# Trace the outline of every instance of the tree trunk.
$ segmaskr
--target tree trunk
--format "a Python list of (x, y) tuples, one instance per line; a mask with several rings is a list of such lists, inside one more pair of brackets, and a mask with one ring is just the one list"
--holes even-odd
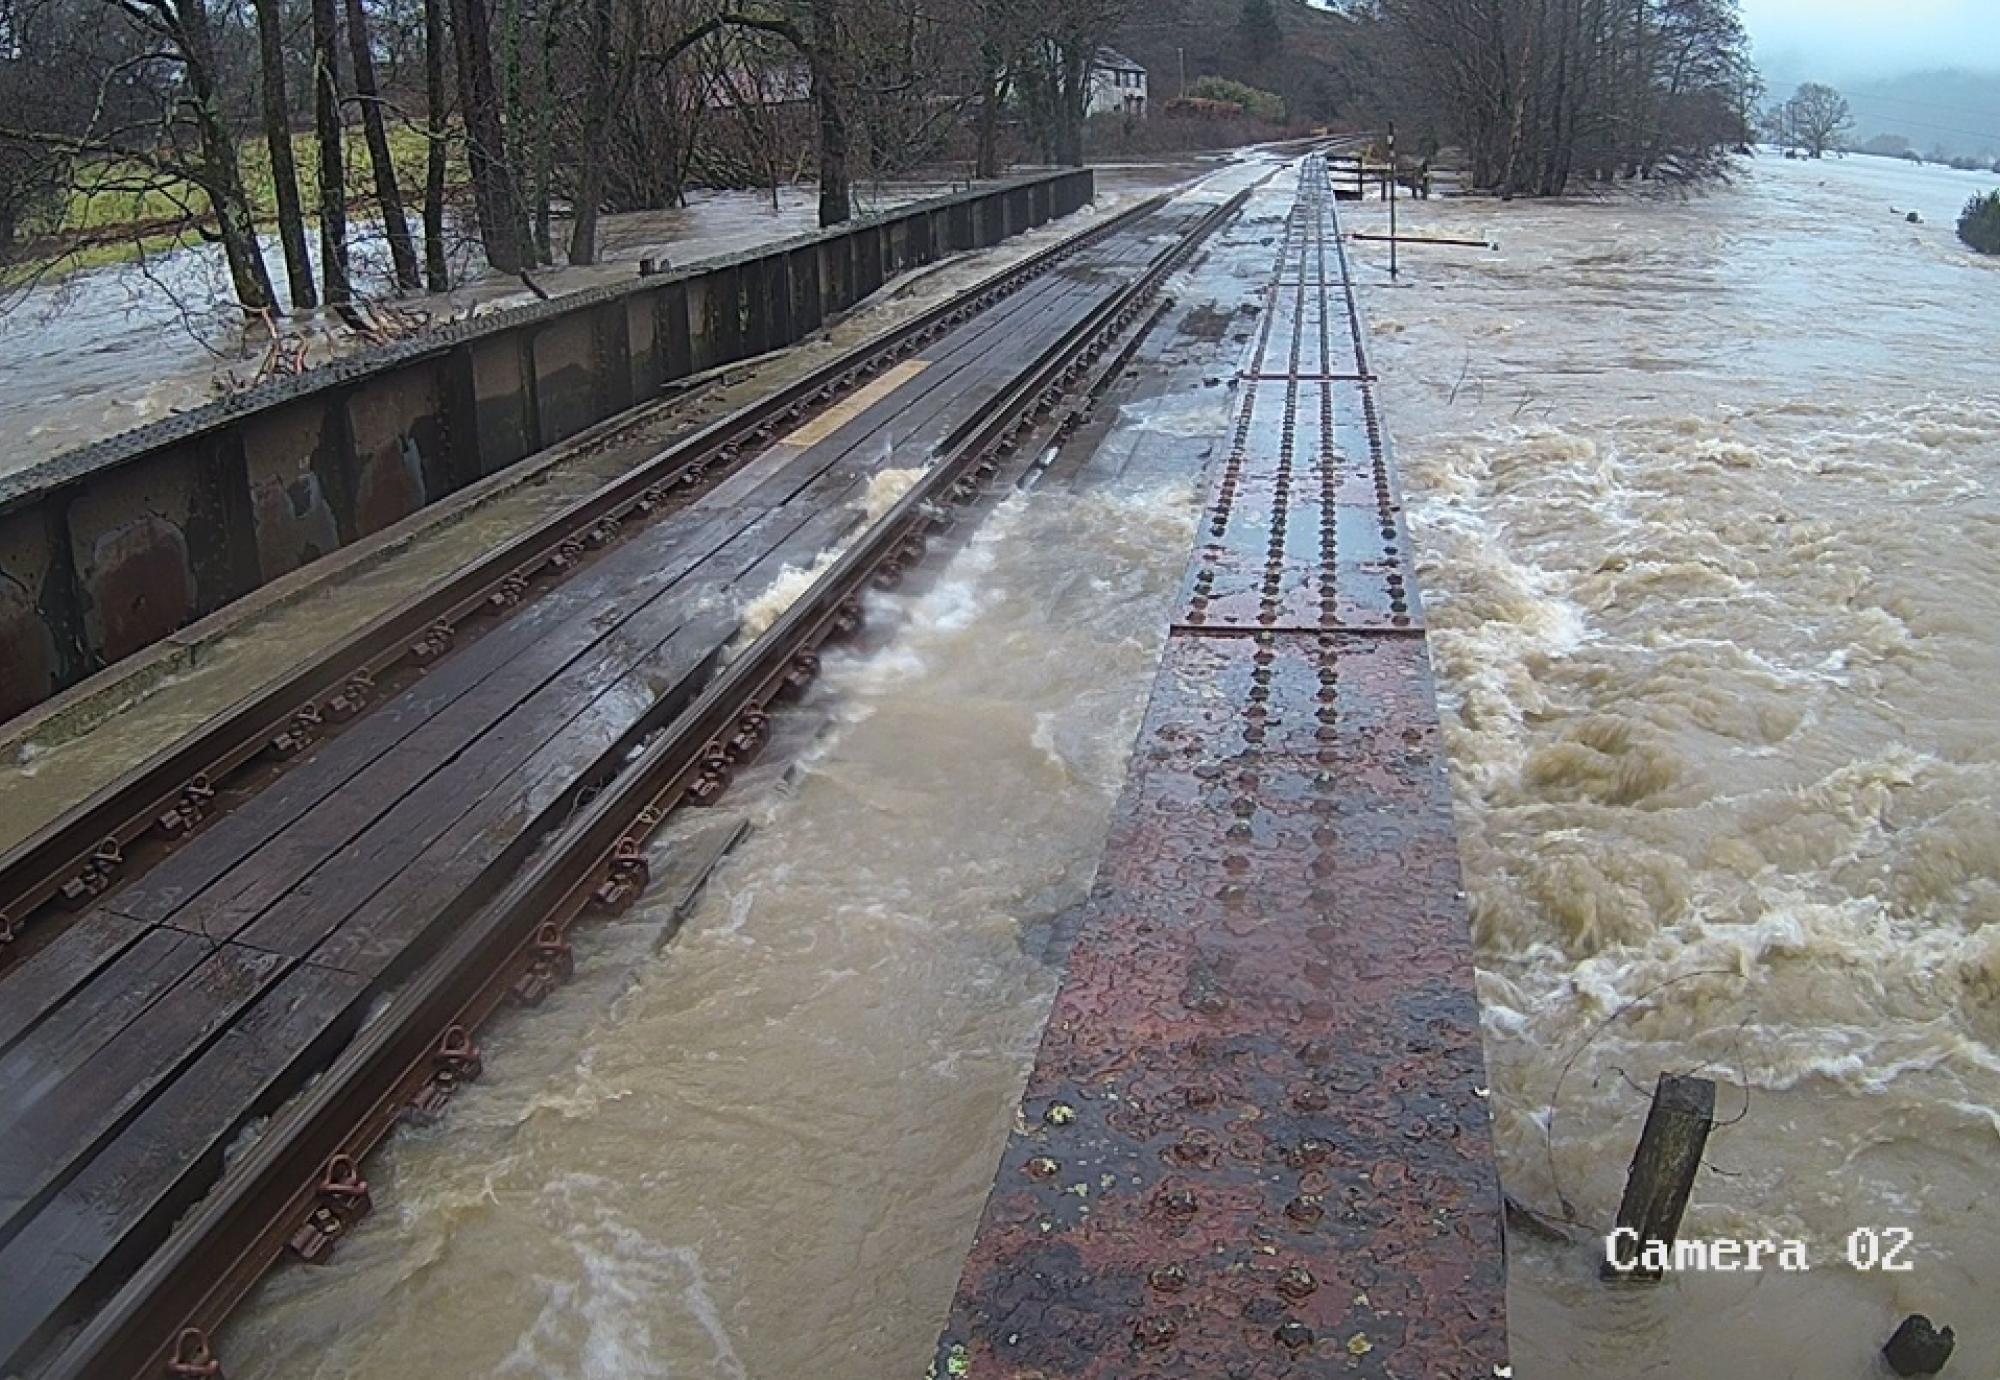
[(1084, 129), (1089, 99), (1091, 66), (1095, 48), (1080, 42), (1065, 42), (1060, 58), (1061, 69), (1058, 76), (1055, 161), (1062, 166), (1079, 167), (1084, 165)]
[(500, 29), (503, 55), (498, 67), (498, 116), (506, 141), (505, 173), (521, 220), (522, 254), (530, 266), (548, 262), (546, 186), (536, 173), (542, 161), (541, 119), (529, 117), (530, 109), (543, 109), (538, 93), (529, 90), (524, 53), (528, 23), (524, 0), (501, 0)]
[(361, 108), (364, 132), (373, 169), (375, 190), (389, 244), (396, 286), (399, 291), (415, 291), (422, 286), (414, 244), (405, 215), (386, 129), (362, 0), (346, 0), (346, 19), (355, 93)]
[(612, 50), (613, 0), (589, 0), (587, 73), (582, 140), (576, 156), (577, 182), (574, 191), (572, 228), (567, 258), (571, 265), (591, 264), (596, 259), (596, 234), (603, 193), (606, 151), (603, 146), (609, 129), (613, 100), (615, 55)]
[(262, 118), (269, 157), (291, 305), (293, 311), (309, 311), (317, 305), (317, 294), (306, 234), (289, 123), (289, 103), (285, 83), (283, 21), (278, 0), (253, 0), (259, 39), (262, 95)]
[(484, 0), (453, 0), (452, 20), (458, 56), (460, 103), (469, 143), (469, 163), (482, 242), (489, 264), (503, 273), (517, 273), (528, 267), (522, 212), (509, 164), (493, 64), (488, 14)]
[(975, 176), (984, 181), (1000, 176), (998, 140), (1002, 104), (1005, 98), (1004, 63), (999, 53), (989, 43), (982, 54), (981, 86)]
[(204, 0), (179, 0), (176, 6), (188, 84), (200, 140), (201, 183), (213, 209), (237, 301), (247, 313), (265, 313), (275, 305), (275, 294), (256, 236), (254, 216), (242, 183), (233, 134), (223, 115), (216, 87), (213, 41)]
[[(538, 86), (527, 104), (532, 111), (532, 144), (528, 151), (532, 174), (533, 200), (533, 234), (538, 259), (544, 264), (553, 264), (552, 201), (556, 108), (557, 104), (556, 69), (560, 36), (560, 5), (555, 5), (544, 15), (539, 56), (533, 77)], [(608, 59), (608, 54), (593, 52), (589, 59), (595, 67)], [(578, 151), (583, 158), (593, 156), (588, 148)]]
[(326, 305), (337, 307), (347, 304), (352, 297), (349, 277), (342, 135), (337, 78), (337, 15), (334, 0), (312, 0), (312, 42), (315, 95), (315, 123), (318, 147), (319, 202), (322, 280)]
[(427, 159), (423, 212), (427, 287), (434, 293), (449, 290), (450, 277), (445, 245), (446, 143), (446, 23), (443, 0), (424, 0)]
[(819, 221), (823, 228), (845, 223), (852, 218), (851, 176), (848, 128), (838, 70), (841, 58), (838, 12), (839, 0), (813, 0), (812, 12), (813, 30), (810, 59), (813, 93), (818, 127), (819, 175)]
[(1541, 0), (1534, 14), (1525, 17), (1523, 51), (1517, 67), (1517, 86), (1512, 97), (1512, 120), (1508, 131), (1501, 191), (1502, 199), (1511, 199), (1520, 188), (1522, 160), (1526, 154), (1531, 110), (1539, 105), (1540, 85), (1537, 41), (1546, 22), (1546, 0)]
[(596, 236), (599, 217), (599, 204), (603, 195), (603, 167), (601, 159), (589, 159), (579, 168), (573, 219), (567, 261), (572, 265), (586, 265), (596, 262)]

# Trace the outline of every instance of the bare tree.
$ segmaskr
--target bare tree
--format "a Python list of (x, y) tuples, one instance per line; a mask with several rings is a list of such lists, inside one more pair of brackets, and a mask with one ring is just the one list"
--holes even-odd
[(852, 218), (852, 173), (848, 111), (851, 56), (846, 47), (848, 27), (841, 10), (852, 0), (790, 0), (772, 6), (772, 13), (724, 12), (710, 17), (663, 48), (645, 54), (653, 63), (667, 63), (721, 29), (732, 28), (766, 33), (782, 40), (805, 62), (809, 71), (816, 126), (820, 224), (825, 227), (843, 223)]
[(292, 309), (309, 310), (317, 305), (317, 295), (307, 241), (290, 128), (290, 104), (286, 88), (286, 57), (280, 0), (253, 0), (259, 39), (261, 109)]
[(1836, 90), (1819, 82), (1800, 85), (1787, 103), (1788, 126), (1792, 139), (1809, 157), (1817, 159), (1834, 148), (1853, 130), (1854, 123), (1848, 101)]
[(852, 180), (849, 139), (843, 79), (847, 56), (843, 49), (843, 31), (839, 0), (809, 0), (809, 38), (804, 38), (794, 25), (791, 41), (802, 50), (811, 70), (818, 139), (819, 221), (823, 227), (845, 223), (852, 217)]
[(978, 12), (979, 26), (979, 77), (977, 142), (974, 164), (975, 177), (990, 179), (1000, 176), (999, 137), (1007, 105), (1015, 87), (1028, 39), (1020, 20), (1021, 0), (981, 0)]
[(426, 165), (423, 209), (426, 283), (432, 292), (445, 292), (451, 285), (445, 242), (445, 203), (447, 176), (447, 123), (449, 99), (446, 73), (448, 36), (444, 0), (422, 0), (426, 114)]
[(610, 130), (619, 110), (630, 95), (639, 67), (642, 44), (641, 9), (636, 0), (624, 0), (622, 24), (617, 13), (617, 0), (588, 0), (587, 77), (582, 109), (577, 182), (573, 201), (574, 215), (567, 257), (572, 265), (595, 262), (597, 225), (603, 199)]
[(1385, 60), (1393, 72), (1381, 105), (1428, 145), (1455, 143), (1466, 150), (1472, 185), (1504, 195), (1558, 195), (1581, 176), (1606, 181), (1616, 176), (1683, 183), (1721, 175), (1731, 151), (1743, 141), (1743, 117), (1755, 76), (1735, 0), (1380, 0), (1377, 20), (1387, 38)]
[(468, 158), (481, 240), (488, 262), (500, 272), (519, 273), (531, 265), (523, 206), (509, 155), (491, 43), (491, 13), (487, 0), (452, 0), (452, 29), (456, 50), (461, 111), (468, 145)]
[(37, 166), (59, 170), (62, 187), (112, 188), (173, 203), (178, 213), (169, 220), (131, 228), (126, 234), (198, 233), (221, 244), (236, 301), (245, 312), (262, 317), (275, 307), (275, 294), (257, 239), (254, 211), (245, 189), (215, 27), (205, 0), (76, 0), (51, 57), (74, 65), (62, 78), (86, 96), (81, 118), (64, 119), (61, 103), (39, 109), (0, 109), (0, 148), (37, 153)]
[(1131, 0), (1024, 0), (1017, 29), (1023, 36), (1018, 82), (1019, 97), (1034, 136), (1048, 159), (1066, 166), (1081, 166), (1084, 161), (1084, 135), (1099, 51), (1132, 12)]
[(370, 158), (377, 201), (391, 253), (393, 277), (398, 291), (414, 291), (422, 286), (414, 244), (404, 212), (384, 116), (383, 104), (375, 69), (374, 54), (363, 0), (345, 0), (347, 34), (355, 93)]
[(318, 152), (319, 223), (324, 301), (331, 307), (345, 306), (352, 298), (346, 228), (345, 174), (337, 67), (338, 23), (335, 0), (311, 0), (315, 129)]

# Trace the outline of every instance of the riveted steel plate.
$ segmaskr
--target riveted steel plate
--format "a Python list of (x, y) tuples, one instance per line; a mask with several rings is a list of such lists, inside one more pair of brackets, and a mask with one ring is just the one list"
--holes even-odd
[(1242, 1375), (1487, 1376), (1505, 1359), (1500, 1204), (1484, 1102), (1479, 1027), (1453, 833), (1421, 640), (1278, 634), (1265, 638), (1174, 638), (1141, 742), (1138, 763), (1027, 1092), (1022, 1126), (1007, 1149), (941, 1354), (961, 1348), (978, 1376)]
[(1207, 630), (1414, 630), (1423, 625), (1400, 494), (1394, 484), (1365, 382), (1293, 379), (1245, 381), (1229, 451), (1213, 476), (1177, 623), (1188, 628)]
[[(1298, 379), (1247, 382), (1234, 442), (1214, 473), (1179, 624), (1169, 639), (1114, 830), (936, 1359), (935, 1375), (985, 1378), (1346, 1376), (1484, 1380), (1506, 1365), (1501, 1201), (1493, 1160), (1470, 946), (1430, 671), (1392, 480), (1363, 385)], [(1337, 236), (1322, 168), (1308, 163), (1286, 248), (1312, 242), (1311, 219)], [(1253, 346), (1253, 373), (1270, 367), (1268, 338)], [(1275, 274), (1301, 274), (1282, 254)]]

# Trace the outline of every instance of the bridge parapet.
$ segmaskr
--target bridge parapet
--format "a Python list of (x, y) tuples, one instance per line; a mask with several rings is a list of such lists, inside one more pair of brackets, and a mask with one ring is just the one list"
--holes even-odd
[(1081, 208), (1095, 193), (1090, 170), (1065, 170), (985, 185), (717, 260), (454, 323), (405, 343), (365, 352), (69, 452), (0, 479), (0, 721), (15, 716), (285, 575), (653, 397), (665, 383), (795, 343), (897, 275), (955, 252), (984, 247)]

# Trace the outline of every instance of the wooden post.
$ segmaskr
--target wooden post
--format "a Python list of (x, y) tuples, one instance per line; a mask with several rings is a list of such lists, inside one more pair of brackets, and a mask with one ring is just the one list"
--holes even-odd
[(1670, 1248), (1675, 1240), (1700, 1167), (1715, 1108), (1716, 1086), (1711, 1080), (1661, 1073), (1652, 1103), (1632, 1162), (1617, 1219), (1617, 1227), (1601, 1272), (1606, 1279), (1657, 1280), (1662, 1273), (1638, 1263), (1645, 1248), (1656, 1241)]
[(1396, 197), (1399, 172), (1395, 125), (1393, 121), (1388, 125), (1389, 177), (1390, 273), (1393, 282), (1399, 278), (1399, 247), (1397, 233), (1397, 220)]

